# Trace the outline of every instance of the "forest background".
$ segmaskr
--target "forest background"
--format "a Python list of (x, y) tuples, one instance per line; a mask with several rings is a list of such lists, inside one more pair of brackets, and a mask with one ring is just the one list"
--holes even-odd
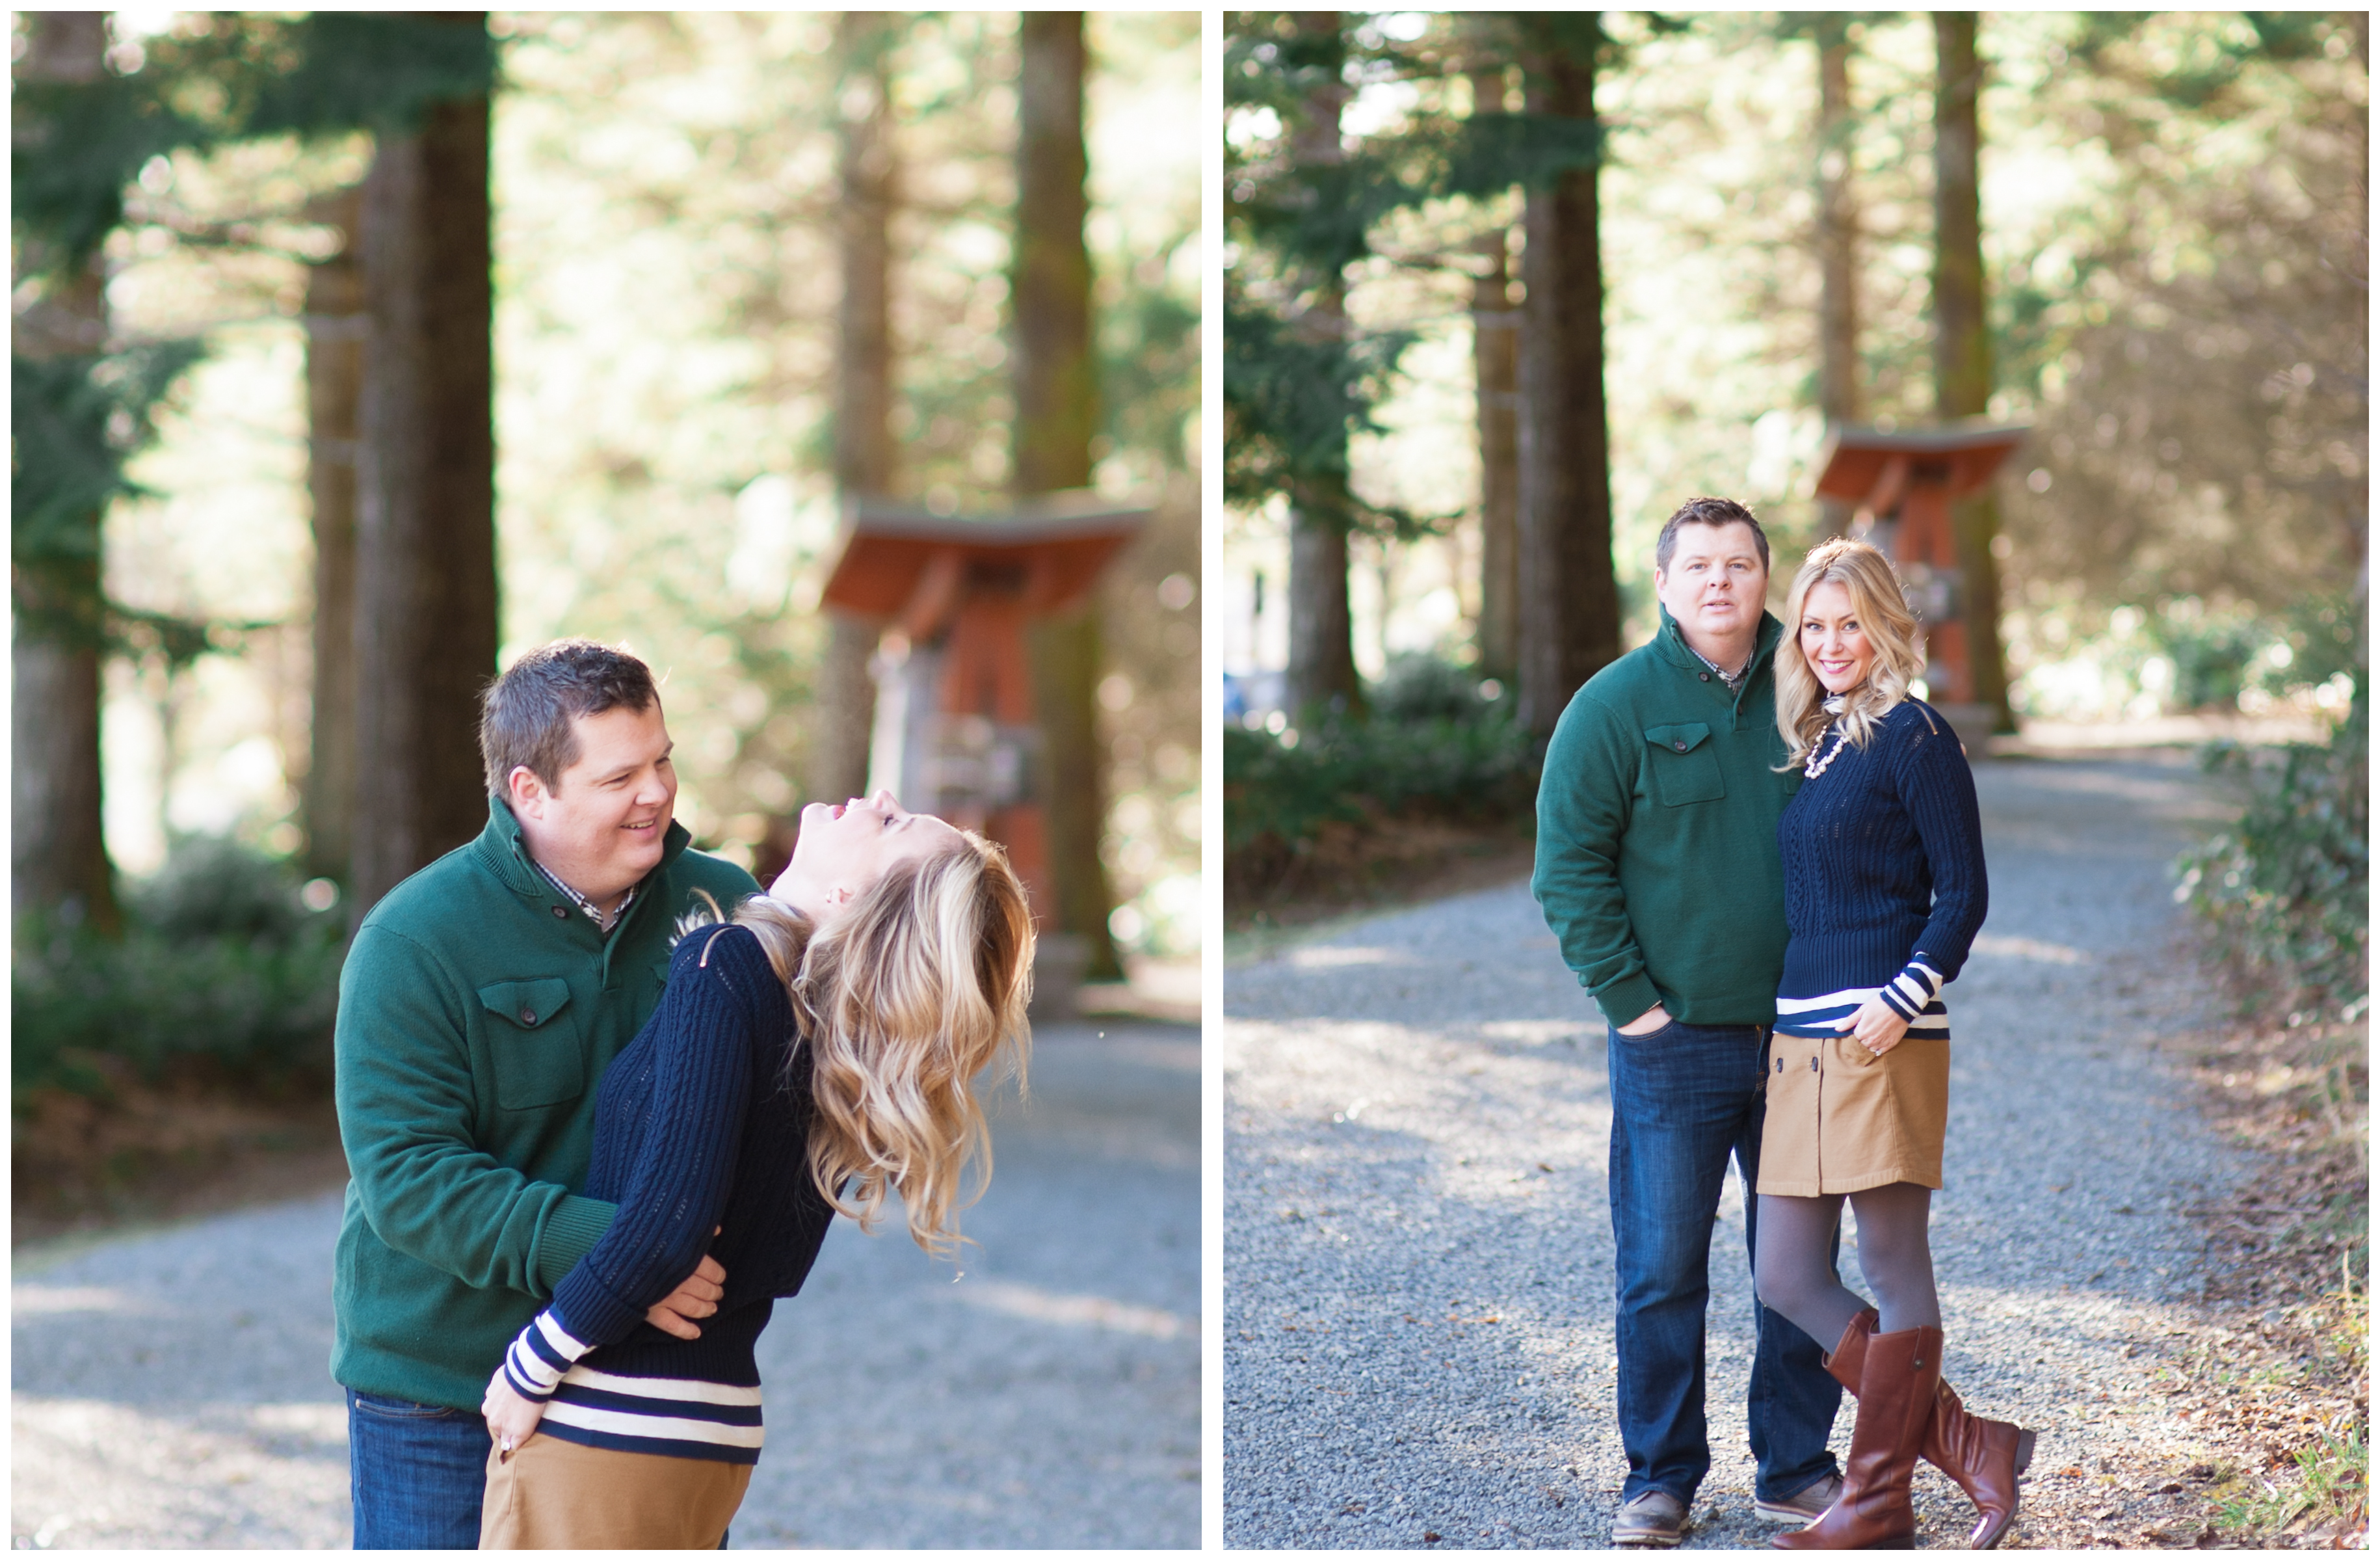
[[(1656, 626), (1650, 550), (1661, 520), (1689, 494), (1720, 493), (1754, 505), (1776, 543), (1775, 606), (1802, 552), (1852, 518), (1812, 489), (1831, 425), (1911, 430), (1955, 414), (2032, 428), (1981, 506), (1969, 583), (1996, 574), (2007, 731), (2194, 715), (2166, 737), (2261, 717), (2266, 736), (2322, 737), (2354, 703), (2365, 655), (2367, 30), (2362, 15), (1960, 13), (1977, 65), (1970, 279), (1942, 223), (1938, 18), (1925, 13), (1582, 14), (1567, 31), (1516, 13), (1244, 13), (1232, 17), (1227, 70), (1227, 524), (1210, 569), (1236, 730), (1227, 734), (1227, 853), (1235, 922), (1342, 870), (1366, 818), (1524, 815), (1536, 752), (1572, 689)], [(1946, 369), (1945, 287), (1978, 316), (1978, 350)]]
[[(350, 910), (347, 823), (321, 793), (317, 720), (354, 716), (314, 687), (320, 470), (357, 452), (322, 436), (322, 364), (357, 338), (355, 201), (378, 143), (423, 101), (483, 94), (492, 245), (496, 660), (566, 633), (627, 645), (661, 677), (683, 783), (677, 815), (702, 846), (766, 872), (803, 800), (856, 790), (849, 682), (818, 602), (845, 491), (868, 490), (944, 515), (1007, 512), (1019, 486), (1018, 240), (1024, 40), (1016, 13), (487, 13), (483, 43), (396, 57), (300, 18), (160, 11), (107, 12), (91, 73), (49, 96), (21, 90), (42, 18), (12, 18), (18, 202), (15, 230), (19, 769), (72, 735), (25, 728), (26, 591), (71, 555), (98, 492), (93, 619), (66, 636), (101, 666), (103, 860), (18, 863), (14, 1060), (20, 1172), (30, 1116), (185, 1076), (289, 1085), (326, 1065), (329, 987)], [(1155, 507), (1099, 588), (1081, 689), (1107, 805), (1094, 824), (1115, 954), (1177, 963), (1197, 957), (1197, 18), (1195, 13), (1083, 13), (1079, 59), (1093, 422), (1072, 432), (1087, 470), (1058, 479)], [(56, 198), (144, 135), (159, 140), (95, 218)], [(78, 416), (89, 470), (24, 458)], [(873, 244), (880, 297), (854, 300), (852, 243)], [(850, 366), (869, 351), (890, 383), (856, 404)], [(19, 858), (46, 835), (18, 787)], [(79, 309), (89, 327), (62, 357), (53, 326)], [(93, 873), (122, 899), (118, 915), (74, 885)], [(23, 520), (41, 503), (73, 512), (46, 532)], [(57, 258), (87, 237), (96, 256), (81, 274)]]

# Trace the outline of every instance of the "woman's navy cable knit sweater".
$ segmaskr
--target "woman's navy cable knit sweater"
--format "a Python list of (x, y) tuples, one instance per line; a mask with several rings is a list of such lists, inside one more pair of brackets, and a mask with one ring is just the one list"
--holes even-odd
[[(798, 1043), (787, 994), (752, 933), (738, 926), (703, 926), (676, 946), (663, 999), (642, 1031), (612, 1063), (600, 1086), (587, 1194), (619, 1205), (609, 1230), (557, 1287), (552, 1301), (509, 1347), (504, 1367), (517, 1392), (548, 1401), (539, 1430), (586, 1445), (745, 1464), (756, 1462), (764, 1433), (754, 1345), (771, 1314), (773, 1298), (796, 1294), (815, 1259), (834, 1213), (811, 1179), (806, 1158), (811, 1107), (807, 1063), (787, 1074), (788, 1055)], [(726, 1269), (725, 1294), (697, 1341), (680, 1341), (644, 1323), (644, 1313), (688, 1275), (707, 1250)]]
[(1779, 825), (1789, 938), (1778, 1003), (1777, 1030), (1785, 1034), (1828, 1037), (1871, 996), (1878, 996), (1910, 1020), (1908, 1039), (1949, 1039), (1949, 1024), (1940, 989), (1958, 975), (1987, 913), (1987, 885), (1973, 772), (1948, 721), (1923, 702), (1905, 699), (1876, 723), (1864, 746), (1838, 745), (1836, 732), (1821, 739), (1812, 765), (1824, 767), (1805, 780), (1781, 815)]

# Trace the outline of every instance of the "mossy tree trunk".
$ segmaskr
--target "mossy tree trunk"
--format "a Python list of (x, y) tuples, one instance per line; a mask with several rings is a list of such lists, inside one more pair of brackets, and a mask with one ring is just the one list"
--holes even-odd
[[(1083, 234), (1087, 207), (1083, 105), (1087, 59), (1082, 12), (1026, 12), (1021, 14), (1016, 245), (1013, 286), (1015, 420), (1013, 482), (1020, 497), (1089, 485), (1099, 415), (1089, 260)], [(1101, 851), (1107, 800), (1096, 696), (1105, 660), (1096, 604), (1088, 603), (1072, 614), (1034, 626), (1029, 645), (1037, 712), (1044, 744), (1042, 762), (1049, 870), (1058, 930), (1086, 940), (1090, 980), (1118, 980), (1123, 973), (1108, 925), (1114, 899)]]
[[(1852, 178), (1852, 142), (1855, 121), (1851, 107), (1849, 18), (1839, 13), (1822, 13), (1815, 26), (1818, 52), (1820, 99), (1816, 152), (1817, 191), (1816, 244), (1821, 274), (1819, 400), (1828, 424), (1838, 426), (1857, 421), (1860, 407), (1858, 340), (1857, 263), (1858, 213)], [(1820, 500), (1822, 529), (1828, 537), (1846, 534), (1852, 519), (1852, 506), (1829, 496)]]
[[(357, 536), (357, 767), (351, 915), (358, 920), (402, 878), (477, 835), (485, 823), (488, 796), (477, 740), (480, 693), (496, 670), (498, 602), (493, 523), (488, 99), (483, 95), (433, 104), (412, 132), (383, 137), (364, 186), (361, 230), (368, 323)], [(485, 13), (454, 13), (448, 24), (485, 28)]]
[[(1937, 410), (1943, 421), (1984, 415), (1988, 408), (1994, 372), (1980, 240), (1977, 103), (1983, 68), (1976, 51), (1976, 13), (1942, 12), (1933, 15), (1937, 54), (1935, 141), (1937, 251), (1933, 287)], [(1999, 630), (1999, 592), (1994, 543), (1999, 530), (1997, 494), (1989, 489), (1954, 506), (1952, 518), (1971, 671), (1968, 701), (1993, 708), (1998, 730), (2014, 731)]]
[[(1563, 172), (1549, 188), (1528, 195), (1524, 267), (1527, 294), (1521, 334), (1519, 716), (1530, 730), (1548, 737), (1576, 688), (1619, 654), (1620, 604), (1614, 571), (1605, 393), (1597, 165)], [(1596, 13), (1538, 13), (1524, 17), (1530, 106), (1537, 114), (1593, 122), (1600, 24)]]
[(314, 549), (311, 695), (308, 769), (303, 788), (307, 871), (346, 883), (351, 873), (356, 773), (356, 570), (357, 483), (366, 324), (362, 268), (358, 248), (362, 191), (350, 188), (326, 201), (321, 215), (345, 237), (339, 251), (310, 267), (305, 303), (309, 420), (309, 486)]
[[(114, 933), (121, 923), (103, 825), (101, 730), (103, 645), (102, 511), (95, 507), (51, 529), (30, 548), (21, 535), (12, 549), (12, 908)], [(91, 358), (105, 350), (108, 334), (101, 256), (61, 257), (54, 282), (12, 322), (12, 349), (28, 359)], [(106, 46), (105, 12), (37, 11), (30, 14), (26, 53), (14, 68), (21, 80), (85, 83), (101, 78)]]
[[(898, 168), (889, 93), (890, 28), (883, 14), (845, 12), (836, 21), (836, 45), (840, 65), (837, 174), (841, 297), (837, 318), (833, 468), (838, 493), (845, 497), (889, 494), (895, 484), (897, 462), (892, 427), (893, 361), (891, 319), (891, 219), (898, 196)], [(867, 787), (875, 691), (869, 664), (881, 628), (876, 621), (832, 610), (818, 684), (817, 718), (811, 740), (808, 790), (811, 799), (832, 801), (860, 794)]]
[[(1360, 712), (1363, 694), (1354, 658), (1348, 582), (1348, 495), (1343, 457), (1336, 463), (1337, 474), (1315, 479), (1311, 493), (1292, 495), (1289, 518), (1291, 551), (1287, 600), (1289, 621), (1286, 702), (1293, 713), (1328, 709)], [(1291, 137), (1292, 157), (1303, 167), (1325, 167), (1344, 162), (1340, 118), (1350, 93), (1343, 81), (1334, 77), (1318, 82), (1307, 93)], [(1343, 281), (1333, 275), (1318, 287), (1298, 325), (1317, 336), (1343, 338), (1349, 331)], [(1336, 39), (1344, 19), (1339, 12), (1299, 12), (1297, 27), (1310, 38)]]
[[(1481, 673), (1500, 679), (1512, 680), (1518, 668), (1519, 530), (1518, 355), (1520, 314), (1512, 305), (1508, 230), (1500, 226), (1479, 237), (1475, 248), (1483, 263), (1475, 279), (1472, 300), (1476, 408), (1481, 470), (1481, 557), (1480, 610), (1476, 634)], [(1472, 71), (1474, 114), (1503, 112), (1504, 74), (1501, 67)]]

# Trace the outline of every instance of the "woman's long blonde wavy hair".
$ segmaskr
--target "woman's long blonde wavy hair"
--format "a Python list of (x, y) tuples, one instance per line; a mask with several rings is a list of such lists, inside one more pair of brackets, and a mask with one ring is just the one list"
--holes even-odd
[(808, 1067), (814, 1111), (808, 1149), (809, 1170), (821, 1196), (872, 1234), (890, 1191), (898, 1190), (912, 1238), (933, 1257), (954, 1257), (962, 1242), (957, 1214), (979, 1197), (991, 1174), (990, 1134), (973, 1080), (1003, 1055), (1023, 1088), (1030, 1039), (1026, 1016), (1036, 933), (1026, 892), (999, 845), (962, 831), (962, 844), (921, 860), (898, 863), (823, 927), (771, 896), (757, 896), (737, 906), (731, 920), (752, 930), (789, 992), (804, 1046), (795, 1048), (787, 1068)]
[(1774, 658), (1778, 724), (1788, 749), (1787, 771), (1806, 765), (1835, 717), (1823, 708), (1828, 693), (1801, 649), (1801, 625), (1808, 593), (1823, 582), (1843, 586), (1875, 655), (1865, 680), (1847, 696), (1840, 717), (1850, 743), (1864, 747), (1877, 721), (1900, 701), (1925, 667), (1917, 621), (1905, 604), (1899, 578), (1883, 554), (1864, 541), (1840, 537), (1820, 543), (1803, 561), (1790, 588), (1784, 615), (1785, 631)]

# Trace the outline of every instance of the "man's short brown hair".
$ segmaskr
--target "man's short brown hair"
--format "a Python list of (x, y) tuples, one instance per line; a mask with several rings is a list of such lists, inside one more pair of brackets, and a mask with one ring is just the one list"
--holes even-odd
[(1699, 496), (1687, 500), (1665, 523), (1657, 541), (1656, 558), (1657, 569), (1666, 573), (1675, 551), (1677, 531), (1684, 525), (1694, 524), (1720, 528), (1739, 524), (1750, 527), (1765, 573), (1770, 569), (1770, 552), (1766, 533), (1749, 508), (1736, 501), (1723, 497)]
[(618, 708), (643, 711), (658, 703), (658, 691), (648, 665), (634, 656), (585, 639), (557, 640), (525, 653), (490, 684), (483, 695), (480, 737), (490, 795), (509, 799), (509, 774), (525, 765), (551, 790), (558, 788), (560, 775), (581, 757), (574, 721)]

